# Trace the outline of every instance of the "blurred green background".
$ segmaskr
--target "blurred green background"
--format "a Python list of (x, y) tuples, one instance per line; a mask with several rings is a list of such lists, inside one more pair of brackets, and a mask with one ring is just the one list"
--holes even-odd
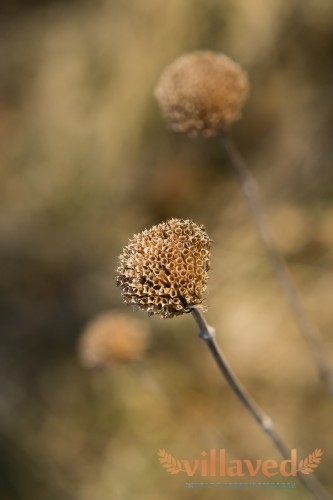
[[(305, 306), (320, 327), (327, 356), (333, 357), (332, 327), (333, 229), (333, 2), (329, 0), (177, 0), (97, 1), (2, 0), (0, 6), (0, 142), (1, 153), (0, 212), (0, 385), (0, 500), (84, 500), (256, 498), (267, 499), (268, 490), (186, 490), (185, 475), (169, 476), (157, 461), (157, 449), (164, 448), (178, 458), (193, 459), (209, 448), (226, 448), (229, 458), (278, 458), (278, 454), (221, 378), (204, 344), (197, 338), (197, 327), (190, 316), (164, 320), (135, 313), (152, 326), (151, 346), (142, 362), (94, 372), (81, 368), (76, 351), (83, 327), (101, 310), (124, 309), (114, 279), (117, 257), (130, 235), (169, 217), (190, 218), (205, 225), (214, 242), (207, 303), (209, 320), (217, 329), (218, 339), (237, 374), (273, 419), (290, 446), (298, 449), (300, 458), (321, 447), (325, 456), (315, 475), (332, 491), (332, 404), (318, 379), (310, 353), (298, 331), (273, 276), (236, 181), (217, 140), (193, 140), (168, 132), (152, 94), (162, 68), (182, 53), (201, 48), (222, 51), (241, 63), (248, 72), (253, 90), (241, 121), (234, 126), (232, 133), (258, 181), (275, 239), (286, 259)], [(301, 484), (294, 490), (269, 490), (269, 499), (310, 499)]]

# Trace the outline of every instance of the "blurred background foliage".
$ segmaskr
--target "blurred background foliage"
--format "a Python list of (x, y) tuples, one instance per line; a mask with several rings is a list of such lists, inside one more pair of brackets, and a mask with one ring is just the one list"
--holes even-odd
[[(0, 260), (1, 264), (0, 295), (0, 500), (96, 500), (218, 498), (220, 490), (185, 490), (183, 475), (170, 476), (158, 465), (157, 450), (164, 447), (177, 458), (193, 459), (209, 448), (226, 448), (229, 458), (278, 458), (277, 454), (221, 378), (204, 345), (196, 338), (196, 326), (189, 316), (166, 320), (139, 315), (152, 328), (152, 341), (143, 361), (92, 372), (80, 366), (77, 352), (82, 330), (95, 315), (105, 310), (126, 309), (114, 284), (114, 272), (120, 251), (132, 234), (172, 216), (192, 219), (205, 225), (214, 242), (208, 295), (209, 321), (217, 327), (218, 337), (229, 360), (251, 393), (274, 419), (280, 431), (301, 456), (322, 447), (325, 455), (316, 476), (332, 489), (332, 404), (317, 377), (313, 362), (277, 286), (234, 177), (217, 140), (191, 140), (167, 131), (153, 97), (153, 89), (163, 67), (184, 52), (204, 48), (227, 53), (247, 69), (253, 89), (242, 120), (233, 128), (233, 135), (257, 179), (272, 229), (308, 310), (321, 329), (326, 352), (332, 359), (333, 196), (333, 4), (331, 0), (199, 0), (73, 1), (37, 0), (2, 0), (0, 6)], [(223, 490), (229, 498), (267, 498), (267, 490)], [(300, 484), (295, 491), (269, 491), (270, 498), (308, 498)]]

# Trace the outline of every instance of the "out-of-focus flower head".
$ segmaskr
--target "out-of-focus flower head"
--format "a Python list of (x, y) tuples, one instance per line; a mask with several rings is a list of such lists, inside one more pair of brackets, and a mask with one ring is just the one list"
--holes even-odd
[(82, 365), (89, 368), (125, 363), (138, 360), (143, 356), (146, 350), (149, 339), (149, 329), (147, 324), (142, 320), (135, 318), (128, 314), (114, 311), (107, 311), (98, 315), (88, 323), (80, 338), (79, 349), (79, 357)]
[(241, 112), (249, 93), (249, 85), (247, 76), (239, 64), (233, 61), (224, 54), (207, 51), (198, 51), (186, 54), (178, 58), (165, 69), (155, 89), (155, 94), (163, 115), (174, 131), (186, 133), (193, 137), (200, 135), (208, 137), (216, 135), (228, 125), (240, 118)]

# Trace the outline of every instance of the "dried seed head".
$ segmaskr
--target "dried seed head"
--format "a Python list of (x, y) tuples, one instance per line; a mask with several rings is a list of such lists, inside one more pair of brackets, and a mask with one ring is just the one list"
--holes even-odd
[(188, 312), (188, 306), (201, 304), (206, 287), (207, 273), (209, 268), (210, 250), (211, 241), (203, 227), (189, 220), (170, 219), (136, 235), (131, 239), (119, 257), (120, 263), (117, 269), (117, 284), (121, 290), (124, 301), (128, 304), (133, 304), (146, 311), (151, 315), (157, 314), (168, 318)]
[(246, 73), (242, 70), (241, 66), (222, 53), (215, 53), (208, 51), (199, 51), (186, 54), (177, 59), (165, 69), (155, 89), (155, 95), (165, 118), (173, 130), (186, 133), (193, 137), (198, 135), (209, 136), (217, 135), (224, 127), (240, 118), (242, 108), (248, 96), (249, 86)]
[(90, 368), (123, 363), (134, 361), (141, 358), (145, 351), (149, 338), (149, 334), (148, 325), (138, 319), (134, 318), (127, 314), (111, 311), (107, 311), (96, 316), (86, 327), (81, 336), (79, 346), (79, 357), (83, 366)]

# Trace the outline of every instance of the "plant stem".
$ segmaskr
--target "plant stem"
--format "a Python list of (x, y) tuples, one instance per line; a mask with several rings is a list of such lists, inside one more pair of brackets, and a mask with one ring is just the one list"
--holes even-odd
[[(269, 437), (284, 459), (290, 459), (290, 450), (276, 431), (272, 421), (261, 409), (250, 396), (234, 374), (221, 351), (215, 339), (215, 329), (208, 324), (204, 316), (200, 306), (192, 306), (190, 310), (199, 327), (199, 337), (204, 340), (211, 352), (220, 370), (235, 393), (245, 407), (257, 422), (261, 428)], [(332, 498), (321, 485), (314, 476), (306, 476), (300, 472), (296, 473), (304, 485), (316, 500), (328, 500)]]
[(315, 324), (310, 319), (300, 301), (285, 262), (278, 250), (271, 235), (263, 207), (260, 200), (256, 183), (244, 160), (228, 136), (223, 133), (221, 135), (222, 143), (230, 161), (231, 166), (235, 172), (237, 176), (251, 212), (258, 231), (275, 273), (277, 279), (289, 305), (290, 309), (297, 324), (311, 352), (317, 368), (318, 374), (332, 399), (333, 397), (333, 374), (331, 364), (324, 351), (321, 344), (321, 335), (319, 330)]

